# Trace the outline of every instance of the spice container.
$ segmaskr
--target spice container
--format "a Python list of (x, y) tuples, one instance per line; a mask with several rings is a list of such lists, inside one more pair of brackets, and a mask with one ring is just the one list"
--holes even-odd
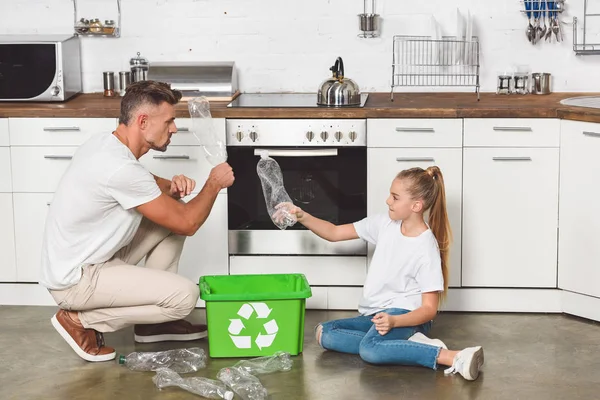
[(131, 78), (131, 72), (129, 71), (120, 71), (119, 74), (119, 82), (120, 96), (124, 96), (126, 92), (127, 87), (132, 83)]
[(103, 72), (103, 76), (104, 94), (105, 97), (114, 97), (115, 95), (115, 87), (114, 72)]
[(91, 33), (95, 33), (98, 34), (103, 32), (103, 28), (102, 24), (98, 18), (90, 20), (90, 26), (89, 30)]
[(105, 23), (103, 28), (103, 32), (104, 34), (113, 35), (115, 31), (115, 21), (113, 20), (105, 20)]
[(510, 94), (513, 90), (513, 77), (511, 73), (504, 72), (500, 72), (499, 74), (498, 72), (497, 85), (497, 94)]
[(82, 18), (77, 22), (77, 23), (75, 27), (76, 32), (80, 34), (85, 34), (89, 32), (90, 24), (89, 20)]

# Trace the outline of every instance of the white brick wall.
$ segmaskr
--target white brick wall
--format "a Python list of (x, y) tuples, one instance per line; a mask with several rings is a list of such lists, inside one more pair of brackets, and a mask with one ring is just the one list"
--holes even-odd
[[(564, 24), (565, 42), (532, 46), (525, 37), (526, 19), (519, 11), (521, 4), (519, 0), (420, 0), (378, 0), (377, 10), (383, 17), (382, 39), (357, 39), (357, 13), (362, 12), (363, 0), (122, 0), (122, 37), (118, 39), (83, 38), (84, 91), (89, 92), (102, 90), (102, 70), (116, 71), (129, 69), (129, 59), (139, 52), (151, 61), (235, 60), (239, 72), (241, 90), (247, 92), (263, 92), (286, 91), (314, 92), (322, 80), (329, 76), (328, 69), (339, 55), (344, 58), (347, 76), (357, 81), (363, 91), (389, 91), (391, 79), (391, 37), (395, 34), (427, 35), (432, 13), (440, 23), (444, 34), (451, 34), (456, 22), (456, 6), (465, 14), (469, 9), (476, 19), (476, 31), (481, 41), (481, 91), (495, 91), (497, 72), (517, 64), (528, 64), (533, 70), (553, 73), (553, 91), (600, 91), (599, 56), (575, 56), (572, 50), (572, 26)], [(71, 0), (0, 0), (0, 34), (33, 33), (72, 33), (73, 9)], [(78, 0), (80, 16), (116, 19), (116, 2), (109, 0)], [(568, 10), (562, 19), (571, 22), (573, 15), (581, 16), (583, 0), (567, 0)], [(600, 32), (600, 18), (596, 18), (596, 30)]]

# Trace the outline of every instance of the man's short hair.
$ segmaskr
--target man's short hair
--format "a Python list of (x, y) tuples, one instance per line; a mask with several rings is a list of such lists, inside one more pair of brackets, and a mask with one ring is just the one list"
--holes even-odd
[(125, 96), (122, 98), (119, 121), (118, 122), (128, 126), (134, 116), (134, 112), (141, 106), (148, 104), (158, 106), (164, 102), (173, 105), (177, 104), (182, 97), (181, 91), (171, 89), (170, 85), (166, 83), (148, 80), (133, 83), (127, 87)]

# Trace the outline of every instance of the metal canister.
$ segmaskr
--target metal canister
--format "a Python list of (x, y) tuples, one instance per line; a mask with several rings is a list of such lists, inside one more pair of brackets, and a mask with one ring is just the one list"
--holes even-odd
[(127, 87), (132, 83), (131, 76), (131, 72), (129, 71), (120, 71), (119, 74), (119, 85), (120, 95), (123, 96), (125, 95)]
[(115, 87), (114, 72), (110, 71), (106, 71), (108, 72), (103, 72), (103, 80), (104, 92), (104, 96), (109, 97), (113, 97), (115, 94)]
[(147, 80), (147, 76), (149, 67), (149, 62), (145, 57), (141, 57), (139, 52), (137, 52), (137, 57), (130, 58), (130, 66), (131, 70), (132, 82), (137, 82)]

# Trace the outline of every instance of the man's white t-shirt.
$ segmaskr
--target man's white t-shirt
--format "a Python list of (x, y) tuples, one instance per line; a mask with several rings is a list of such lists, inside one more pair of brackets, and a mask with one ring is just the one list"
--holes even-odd
[(358, 310), (363, 315), (370, 315), (389, 308), (399, 308), (411, 311), (422, 305), (421, 293), (441, 291), (445, 290), (441, 265), (441, 260), (437, 241), (430, 228), (415, 238), (404, 236), (401, 231), (402, 221), (394, 221), (386, 214), (378, 214), (354, 223), (357, 234), (362, 239), (376, 246), (368, 272)]
[(142, 216), (135, 208), (160, 196), (161, 192), (153, 176), (135, 157), (128, 147), (112, 134), (104, 133), (92, 137), (79, 147), (61, 181), (49, 208), (42, 245), (41, 276), (40, 284), (50, 289), (61, 290), (75, 285), (80, 279), (82, 266), (106, 262), (120, 249), (131, 242), (140, 224)]

